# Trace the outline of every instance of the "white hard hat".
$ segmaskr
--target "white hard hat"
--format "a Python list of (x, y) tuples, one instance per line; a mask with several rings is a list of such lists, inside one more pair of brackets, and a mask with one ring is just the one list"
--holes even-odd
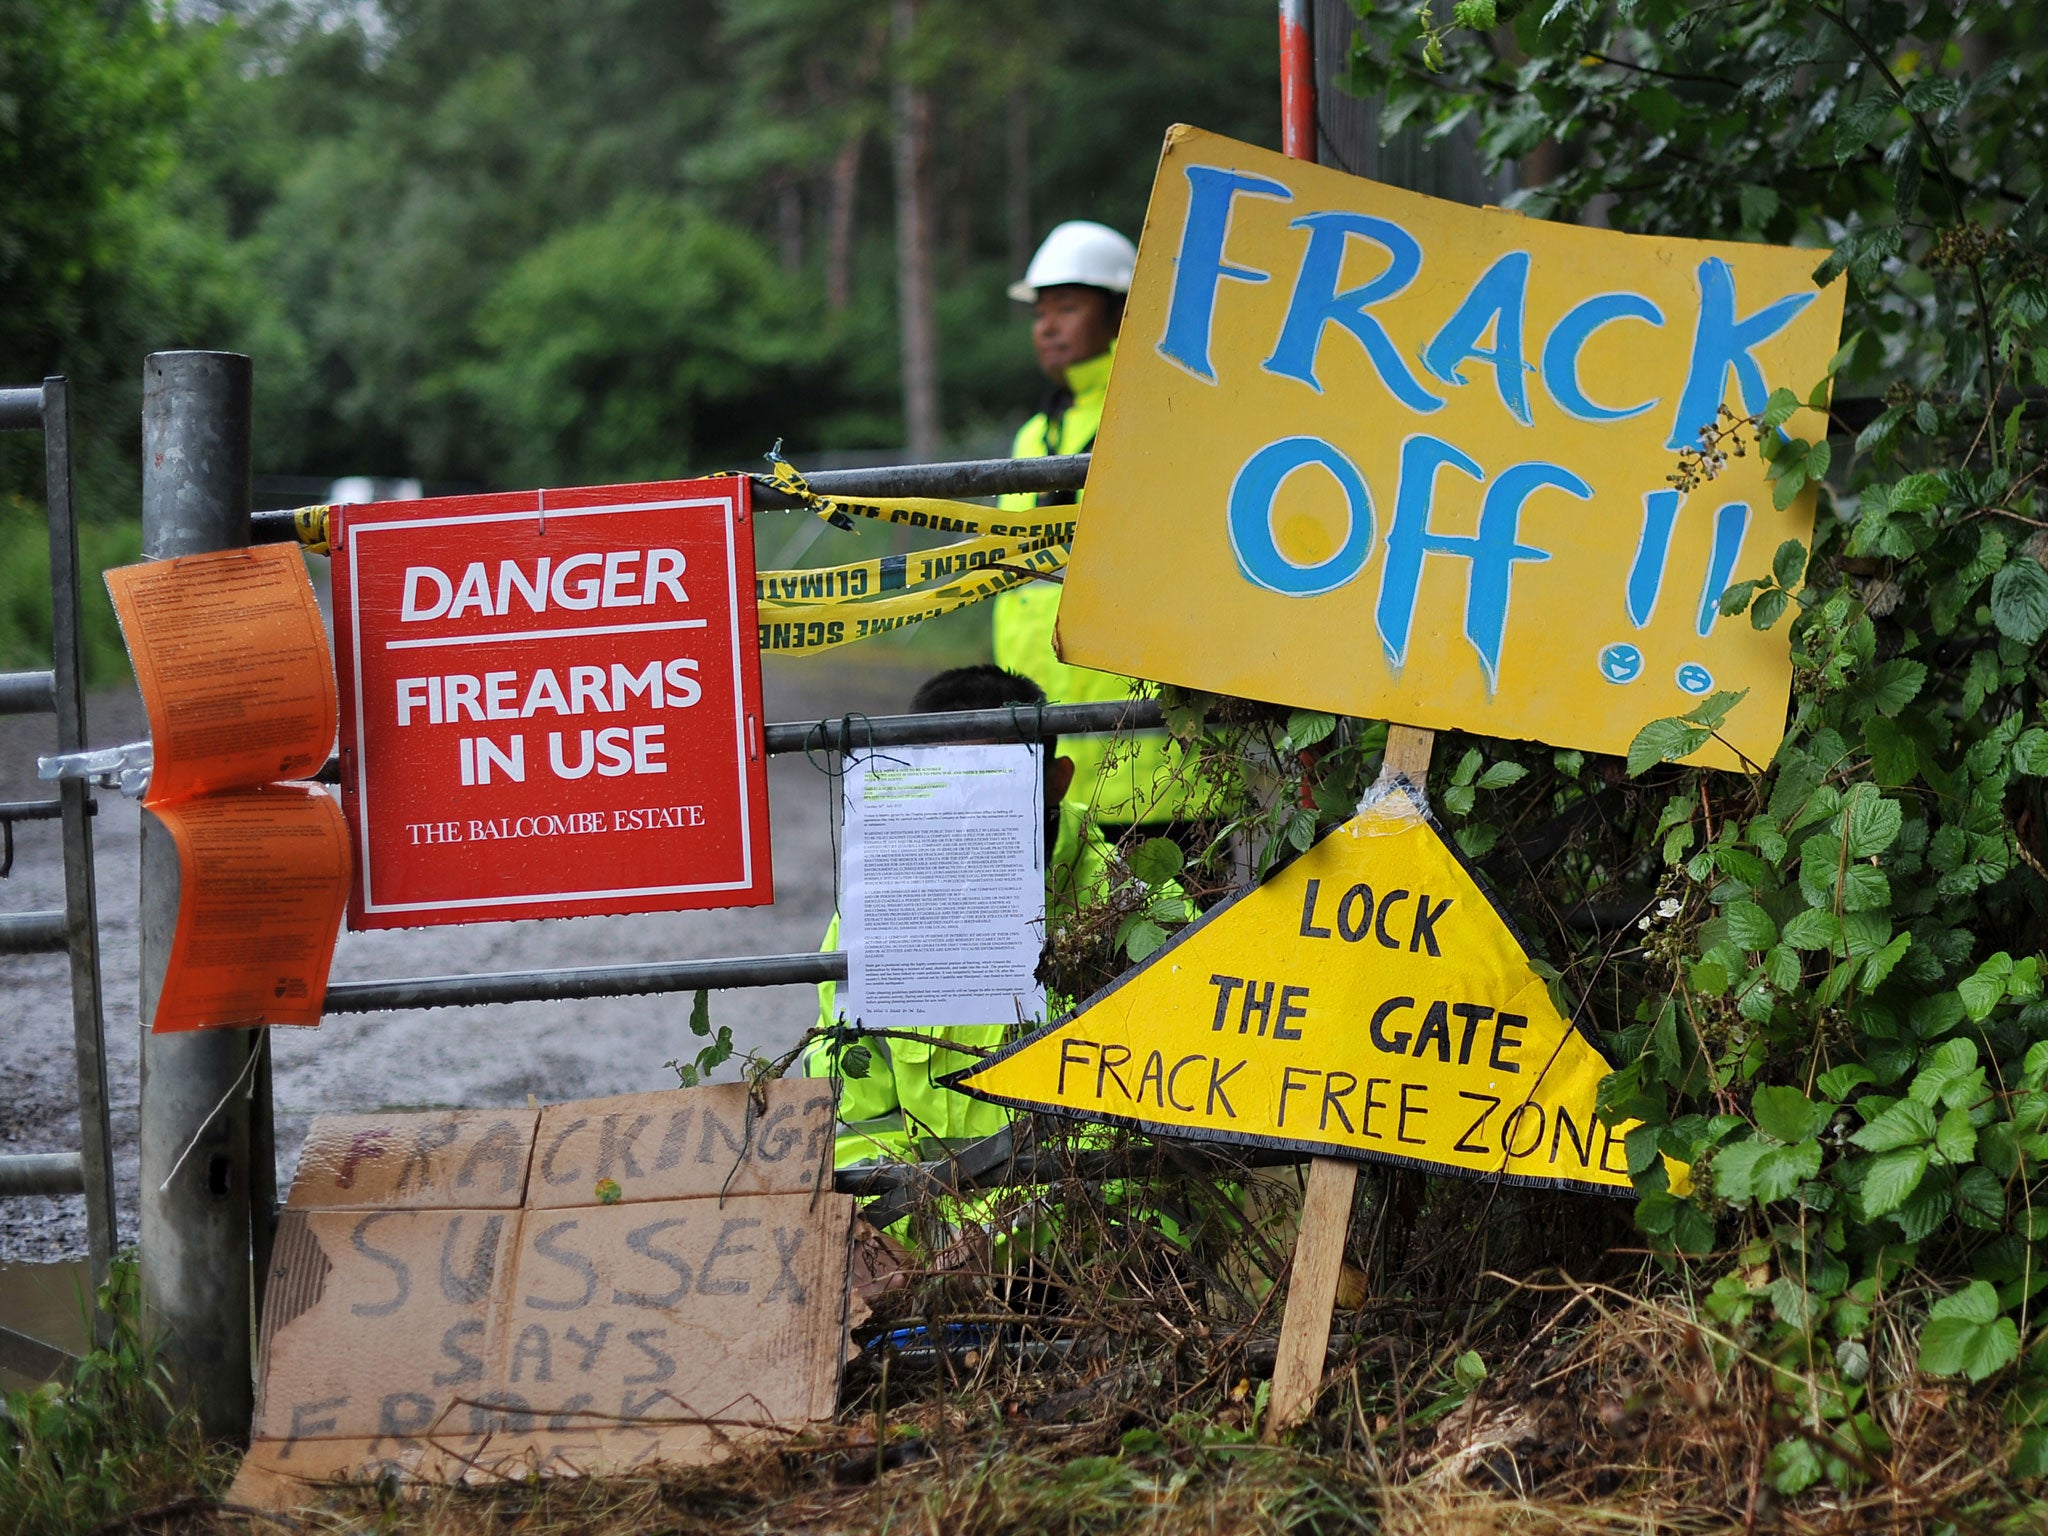
[(1008, 296), (1021, 303), (1034, 303), (1040, 289), (1067, 284), (1081, 284), (1124, 294), (1130, 291), (1137, 250), (1126, 237), (1106, 225), (1090, 221), (1067, 221), (1053, 228), (1033, 256), (1022, 280), (1008, 286)]

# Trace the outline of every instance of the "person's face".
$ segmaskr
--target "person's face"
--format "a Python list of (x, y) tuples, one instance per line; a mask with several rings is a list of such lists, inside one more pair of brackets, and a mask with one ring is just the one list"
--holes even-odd
[(1056, 383), (1063, 381), (1066, 368), (1107, 352), (1117, 332), (1111, 297), (1105, 290), (1081, 285), (1059, 285), (1040, 290), (1035, 302), (1032, 337), (1038, 364), (1047, 377)]

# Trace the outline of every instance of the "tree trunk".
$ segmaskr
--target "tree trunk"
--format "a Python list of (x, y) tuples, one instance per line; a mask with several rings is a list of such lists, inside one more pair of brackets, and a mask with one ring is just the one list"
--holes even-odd
[(856, 132), (848, 137), (835, 157), (830, 172), (827, 247), (826, 294), (829, 309), (835, 313), (845, 311), (851, 297), (854, 218), (860, 165), (864, 144), (864, 134)]
[(910, 78), (907, 55), (918, 25), (919, 0), (893, 0), (891, 23), (898, 55), (892, 97), (897, 218), (897, 258), (906, 446), (913, 461), (930, 462), (941, 449), (933, 260), (934, 230), (931, 181), (930, 94)]
[(777, 196), (779, 241), (782, 267), (787, 274), (794, 276), (801, 272), (803, 261), (803, 212), (801, 191), (793, 181), (785, 181), (779, 188)]
[(1030, 131), (1030, 100), (1027, 88), (1020, 85), (1012, 89), (1007, 112), (1006, 172), (1006, 215), (1010, 268), (1012, 278), (1021, 278), (1032, 253)]

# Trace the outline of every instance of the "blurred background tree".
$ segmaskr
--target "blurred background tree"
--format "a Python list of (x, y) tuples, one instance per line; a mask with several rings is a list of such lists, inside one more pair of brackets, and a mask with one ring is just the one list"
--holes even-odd
[[(1277, 142), (1277, 74), (1271, 7), (1234, 0), (1140, 0), (1114, 8), (1072, 0), (672, 0), (380, 0), (230, 0), (214, 6), (91, 5), (82, 0), (0, 0), (0, 371), (10, 383), (62, 371), (77, 381), (88, 516), (132, 516), (140, 358), (154, 347), (206, 345), (250, 352), (256, 361), (258, 475), (404, 475), (469, 486), (586, 482), (749, 464), (779, 435), (797, 455), (905, 445), (904, 300), (929, 312), (938, 448), (997, 453), (1043, 389), (1031, 365), (1024, 312), (1001, 292), (1046, 229), (1065, 217), (1098, 217), (1136, 235), (1163, 130), (1182, 117), (1258, 143)], [(0, 492), (40, 493), (40, 465), (16, 443), (0, 466)], [(909, 173), (923, 210), (907, 237), (898, 213)], [(905, 105), (921, 114), (916, 154), (904, 155)]]

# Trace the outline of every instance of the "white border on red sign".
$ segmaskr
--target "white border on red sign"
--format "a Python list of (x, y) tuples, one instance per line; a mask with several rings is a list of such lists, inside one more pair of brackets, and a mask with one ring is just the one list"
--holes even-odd
[[(577, 507), (351, 524), (348, 533), (351, 639), (355, 667), (356, 773), (363, 879), (364, 914), (497, 908), (632, 897), (748, 889), (753, 885), (750, 794), (747, 777), (748, 739), (735, 548), (736, 500), (729, 496), (619, 503), (593, 507)], [(377, 903), (373, 896), (365, 709), (364, 704), (358, 542), (363, 535), (386, 530), (554, 519), (697, 507), (721, 507), (724, 511), (735, 721), (736, 767), (743, 867), (738, 881), (520, 895), (410, 903)], [(708, 627), (708, 619), (687, 620), (509, 633), (462, 638), (385, 641), (387, 650), (446, 644), (485, 644), (546, 637)]]

